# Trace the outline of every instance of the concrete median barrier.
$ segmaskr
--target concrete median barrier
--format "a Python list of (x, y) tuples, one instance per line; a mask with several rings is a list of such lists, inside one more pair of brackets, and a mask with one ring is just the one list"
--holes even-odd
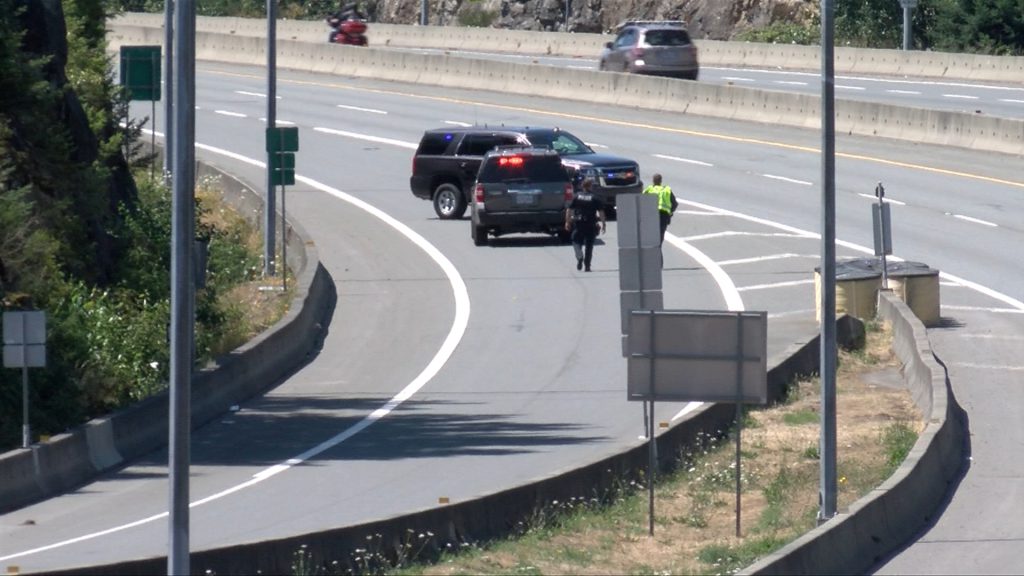
[[(293, 281), (294, 298), (285, 317), (251, 341), (217, 360), (213, 365), (194, 374), (192, 385), (192, 427), (198, 427), (271, 386), (307, 361), (315, 351), (326, 328), (327, 314), (335, 298), (333, 281), (319, 262), (316, 245), (306, 241), (309, 237), (296, 222), (289, 222), (288, 249), (289, 266), (297, 273)], [(99, 474), (166, 445), (168, 437), (168, 394), (162, 393), (106, 417), (93, 420), (78, 428), (27, 448), (0, 454), (0, 514), (76, 488), (96, 478)], [(216, 173), (227, 202), (258, 225), (261, 221), (262, 200), (240, 182), (201, 163), (197, 175), (200, 179)]]

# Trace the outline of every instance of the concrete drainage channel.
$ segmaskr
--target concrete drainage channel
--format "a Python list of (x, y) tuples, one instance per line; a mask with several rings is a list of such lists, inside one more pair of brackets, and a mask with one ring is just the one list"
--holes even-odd
[[(749, 574), (790, 573), (801, 574), (862, 572), (904, 543), (926, 524), (961, 472), (966, 440), (963, 413), (951, 395), (944, 370), (933, 357), (924, 327), (905, 304), (889, 292), (878, 295), (878, 316), (893, 326), (894, 348), (904, 365), (904, 378), (928, 424), (905, 462), (890, 479), (850, 509), (744, 571)], [(362, 525), (335, 528), (316, 533), (192, 553), (192, 566), (215, 573), (288, 573), (295, 551), (303, 546), (317, 558), (345, 560), (354, 549), (366, 547), (366, 536), (380, 535), (381, 551), (400, 550), (408, 533), (434, 533), (436, 547), (502, 536), (545, 504), (597, 493), (646, 466), (647, 445), (639, 444), (628, 451), (591, 465), (469, 501), (454, 503)], [(164, 395), (54, 440), (52, 453), (41, 450), (17, 451), (0, 456), (3, 506), (16, 507), (79, 485), (101, 471), (161, 445), (166, 439), (166, 399)], [(205, 378), (233, 378), (237, 381), (260, 374), (260, 386), (234, 386), (231, 396), (203, 403), (197, 423), (208, 421), (231, 405), (260, 392), (289, 370), (300, 364), (312, 346), (308, 338), (284, 351), (268, 344), (288, 340), (291, 334), (312, 334), (334, 296), (332, 283), (316, 258), (314, 247), (298, 242), (308, 259), (299, 278), (300, 289), (288, 318), (238, 351), (239, 357)], [(535, 93), (536, 68), (404, 53), (401, 57), (361, 48), (350, 54), (333, 46), (284, 41), (279, 62), (300, 69), (417, 82), (429, 76), (449, 85), (480, 85), (480, 78), (500, 79), (501, 89), (524, 84)], [(867, 133), (918, 139), (923, 132), (930, 141), (1015, 153), (1024, 150), (1021, 122), (924, 111), (912, 113), (929, 117), (923, 125), (904, 124), (896, 131), (868, 126)], [(703, 97), (705, 105), (686, 106), (691, 113), (802, 125), (817, 114), (814, 100), (792, 95), (784, 102), (766, 102), (769, 93), (687, 84), (687, 102)], [(559, 69), (560, 81), (541, 78), (547, 96), (565, 97), (584, 84), (613, 96), (616, 104), (664, 108), (683, 89), (664, 80)], [(734, 414), (731, 405), (708, 405), (658, 437), (659, 455), (673, 454), (701, 433), (714, 433), (731, 425)], [(261, 65), (265, 47), (262, 39), (216, 34), (197, 34), (197, 49), (201, 58)], [(770, 361), (769, 396), (776, 399), (792, 378), (817, 371), (819, 349), (817, 337)], [(118, 574), (163, 573), (167, 560), (156, 558), (76, 569), (68, 574)], [(160, 44), (162, 30), (136, 26), (115, 26), (111, 44)], [(863, 336), (863, 324), (845, 315), (839, 322), (838, 340), (845, 344)], [(933, 114), (960, 139), (951, 143), (951, 133), (935, 134)], [(867, 125), (894, 111), (879, 109), (853, 133), (861, 133)], [(243, 353), (254, 361), (238, 362)]]

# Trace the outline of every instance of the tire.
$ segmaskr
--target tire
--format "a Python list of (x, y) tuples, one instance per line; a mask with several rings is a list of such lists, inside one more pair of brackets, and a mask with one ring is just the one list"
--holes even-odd
[(434, 194), (433, 203), (434, 209), (439, 219), (445, 220), (460, 219), (464, 216), (467, 206), (462, 190), (454, 184), (448, 183), (444, 183), (437, 187)]
[(471, 235), (476, 246), (483, 246), (487, 245), (488, 241), (487, 234), (487, 228), (480, 226), (473, 226), (471, 229)]

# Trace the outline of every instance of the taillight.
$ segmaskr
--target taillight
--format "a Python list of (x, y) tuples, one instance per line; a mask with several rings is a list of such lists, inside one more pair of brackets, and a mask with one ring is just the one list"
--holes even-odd
[(512, 157), (503, 157), (498, 159), (499, 166), (507, 166), (511, 167), (515, 166), (517, 167), (523, 165), (524, 161), (522, 157), (514, 156)]
[(568, 204), (573, 200), (574, 190), (572, 183), (566, 183), (564, 187), (564, 201)]
[(483, 205), (484, 201), (484, 186), (481, 184), (477, 184), (474, 193), (474, 197), (475, 203), (479, 205)]

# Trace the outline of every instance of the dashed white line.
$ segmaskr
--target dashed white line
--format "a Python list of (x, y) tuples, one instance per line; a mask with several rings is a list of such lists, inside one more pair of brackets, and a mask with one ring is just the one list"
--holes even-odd
[(756, 80), (752, 78), (740, 77), (736, 77), (726, 76), (721, 79), (734, 82), (756, 82)]
[(467, 122), (448, 120), (446, 120), (442, 123), (449, 125), (453, 125), (463, 127), (468, 127), (472, 126), (472, 124)]
[(999, 371), (1006, 371), (1017, 372), (1024, 371), (1024, 366), (1010, 365), (1001, 365), (985, 364), (961, 362), (955, 362), (950, 364), (954, 367), (958, 367), (970, 369), (979, 369)]
[(796, 233), (751, 232), (739, 231), (725, 231), (721, 232), (685, 237), (689, 241), (711, 239), (734, 236), (760, 237), (783, 238), (816, 238), (816, 236)]
[(781, 81), (777, 80), (772, 82), (775, 84), (786, 85), (792, 85), (807, 86), (808, 84), (807, 82), (795, 81)]
[[(885, 203), (898, 205), (901, 206), (905, 206), (907, 203), (896, 200), (892, 200), (887, 197), (885, 199)], [(862, 193), (858, 193), (858, 197), (859, 196), (875, 201), (878, 198), (872, 194)]]
[(998, 224), (988, 221), (968, 216), (957, 214), (950, 214), (955, 218), (969, 222), (991, 227), (998, 227)]
[(596, 143), (586, 142), (585, 142), (586, 145), (592, 148), (606, 149), (609, 147), (606, 145)]
[(807, 181), (799, 180), (786, 177), (769, 174), (763, 174), (764, 177), (771, 179), (778, 180), (801, 185), (810, 186), (814, 183)]
[(1000, 102), (1019, 104), (1024, 104), (1024, 100), (1018, 99), (999, 99)]
[[(290, 126), (295, 125), (295, 122), (293, 122), (285, 120), (276, 120), (276, 124), (279, 125), (286, 125)], [(265, 117), (261, 117), (260, 121), (266, 124), (267, 120)]]
[(377, 114), (383, 115), (387, 115), (389, 113), (387, 111), (376, 109), (354, 106), (339, 104), (338, 103), (337, 107), (343, 109), (358, 111)]
[(698, 160), (679, 157), (675, 156), (659, 154), (652, 155), (657, 158), (679, 162), (695, 165), (698, 165), (708, 167), (713, 167), (714, 165), (710, 163)]
[(782, 253), (784, 254), (779, 254), (756, 257), (719, 261), (720, 266), (740, 265), (763, 262), (782, 259), (801, 258), (820, 258), (820, 255), (815, 254), (811, 255), (803, 255), (792, 253)]
[(979, 99), (979, 97), (974, 95), (952, 94), (944, 94), (941, 96), (948, 98), (956, 99), (975, 100)]
[(246, 118), (247, 116), (246, 114), (240, 113), (224, 110), (215, 110), (215, 113), (218, 114), (227, 116), (232, 117)]
[(800, 285), (813, 284), (815, 280), (811, 279), (800, 280), (756, 285), (736, 288), (738, 291), (743, 292), (747, 291), (771, 289), (796, 286)]
[(887, 93), (907, 95), (919, 95), (922, 93), (919, 91), (908, 90), (892, 89), (885, 90)]
[(864, 87), (856, 86), (840, 85), (836, 85), (835, 88), (838, 89), (852, 90), (859, 91), (863, 91), (867, 89)]
[(314, 127), (313, 130), (324, 133), (384, 144), (415, 150), (418, 144), (386, 138), (373, 136), (328, 128), (322, 127)]
[[(260, 93), (245, 91), (236, 90), (235, 93), (242, 95), (257, 97), (262, 98), (267, 98), (267, 95), (263, 93)], [(275, 100), (279, 100), (282, 98), (279, 96), (275, 96)]]

